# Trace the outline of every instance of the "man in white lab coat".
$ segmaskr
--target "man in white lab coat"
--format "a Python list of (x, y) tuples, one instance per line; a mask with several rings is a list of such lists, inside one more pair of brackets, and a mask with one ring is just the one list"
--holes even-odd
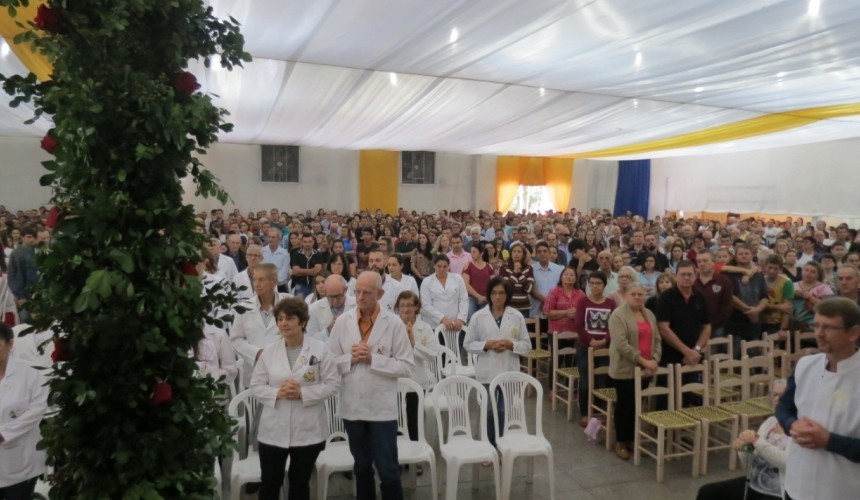
[(278, 278), (278, 269), (274, 264), (266, 263), (259, 265), (254, 273), (253, 283), (256, 295), (240, 305), (247, 311), (235, 315), (230, 331), (230, 340), (235, 350), (250, 369), (246, 370), (245, 382), (250, 381), (250, 374), (263, 348), (280, 338), (277, 321), (272, 312), (276, 303), (291, 295), (277, 292)]
[(403, 498), (397, 454), (397, 378), (409, 377), (414, 366), (413, 354), (404, 323), (395, 315), (378, 304), (384, 293), (381, 276), (372, 270), (359, 274), (355, 288), (357, 308), (344, 313), (335, 321), (329, 341), (329, 346), (342, 379), (340, 409), (348, 436), (350, 449), (355, 461), (354, 469), (358, 500), (375, 499), (374, 466), (380, 478), (380, 488), (383, 500), (398, 500)]
[(309, 307), (310, 320), (307, 326), (307, 335), (327, 343), (335, 321), (343, 313), (356, 307), (355, 297), (347, 294), (347, 283), (342, 275), (332, 274), (326, 278), (324, 285), (326, 296), (315, 302)]

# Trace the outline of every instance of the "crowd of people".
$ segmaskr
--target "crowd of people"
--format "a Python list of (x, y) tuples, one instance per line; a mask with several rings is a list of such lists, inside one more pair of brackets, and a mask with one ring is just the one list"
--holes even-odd
[[(610, 347), (610, 381), (617, 390), (615, 454), (628, 460), (633, 439), (633, 369), (639, 366), (647, 378), (659, 365), (700, 363), (708, 339), (730, 335), (738, 343), (775, 333), (784, 339), (791, 328), (819, 329), (818, 308), (835, 295), (856, 306), (860, 303), (860, 235), (845, 224), (832, 227), (821, 221), (728, 218), (718, 221), (576, 211), (525, 214), (459, 211), (428, 214), (400, 209), (396, 214), (365, 212), (346, 214), (323, 210), (292, 215), (275, 209), (245, 214), (218, 209), (198, 214), (198, 224), (210, 236), (198, 271), (206, 287), (219, 283), (235, 283), (246, 311), (213, 311), (232, 320), (227, 328), (206, 327), (197, 356), (202, 373), (232, 381), (243, 363), (248, 385), (264, 407), (258, 434), (263, 475), (260, 498), (277, 498), (288, 456), (290, 498), (307, 498), (310, 466), (325, 444), (324, 400), (337, 392), (355, 463), (358, 498), (374, 498), (374, 468), (384, 498), (401, 498), (396, 451), (396, 378), (410, 377), (426, 389), (432, 385), (421, 366), (434, 356), (443, 340), (433, 333), (437, 327), (460, 334), (459, 346), (476, 358), (476, 379), (487, 387), (497, 374), (519, 369), (519, 357), (532, 349), (524, 319), (538, 318), (543, 332), (577, 332), (580, 426), (587, 426), (587, 349)], [(31, 285), (39, 278), (34, 253), (49, 250), (51, 234), (44, 221), (47, 209), (10, 213), (0, 205), (0, 310), (6, 323), (26, 322)], [(410, 436), (421, 413), (414, 398), (407, 398)], [(843, 327), (852, 332), (860, 328), (849, 314)], [(0, 413), (0, 447), (4, 446), (4, 423)], [(0, 390), (0, 412), (6, 398)]]

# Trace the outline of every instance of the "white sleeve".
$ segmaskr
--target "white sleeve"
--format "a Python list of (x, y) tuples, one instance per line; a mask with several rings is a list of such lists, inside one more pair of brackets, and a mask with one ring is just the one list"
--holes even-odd
[(40, 424), (47, 409), (47, 401), (49, 392), (49, 388), (44, 377), (38, 373), (24, 373), (25, 379), (29, 386), (27, 390), (29, 397), (26, 408), (14, 418), (10, 419), (7, 423), (0, 425), (0, 435), (4, 440), (4, 446), (7, 447), (17, 439), (25, 435)]
[(475, 354), (483, 354), (485, 350), (485, 345), (486, 341), (481, 339), (481, 320), (480, 322), (481, 315), (475, 314), (472, 318), (472, 322), (466, 330), (466, 334), (464, 340), (464, 348), (467, 352)]
[(399, 319), (395, 324), (392, 333), (391, 355), (389, 356), (373, 352), (370, 367), (371, 371), (377, 374), (394, 378), (409, 377), (412, 373), (414, 365), (413, 349), (409, 342), (405, 326)]
[(532, 346), (524, 318), (521, 314), (518, 314), (519, 326), (519, 333), (517, 338), (513, 342), (513, 352), (520, 355), (525, 355), (531, 350)]
[(348, 327), (342, 315), (335, 323), (328, 341), (328, 348), (333, 357), (333, 361), (338, 371), (341, 376), (350, 372), (352, 364), (352, 352), (344, 352), (343, 347), (340, 340), (343, 335), (348, 335)]
[(272, 408), (276, 407), (278, 388), (269, 386), (269, 376), (267, 364), (268, 358), (265, 351), (256, 364), (253, 373), (250, 384), (250, 388), (254, 396), (264, 405)]
[(461, 276), (457, 275), (458, 279), (458, 310), (457, 319), (459, 319), (465, 324), (467, 320), (469, 308), (469, 300), (467, 288), (465, 282)]
[(236, 316), (230, 330), (230, 341), (233, 347), (236, 351), (253, 365), (256, 359), (257, 353), (260, 349), (256, 346), (250, 343), (247, 337), (247, 330), (245, 323), (247, 319), (247, 315), (257, 313), (252, 310)]
[(444, 314), (433, 306), (432, 301), (432, 294), (430, 285), (433, 278), (429, 277), (422, 282), (420, 295), (421, 309), (422, 316), (426, 319), (428, 323), (432, 326), (440, 324), (444, 316)]

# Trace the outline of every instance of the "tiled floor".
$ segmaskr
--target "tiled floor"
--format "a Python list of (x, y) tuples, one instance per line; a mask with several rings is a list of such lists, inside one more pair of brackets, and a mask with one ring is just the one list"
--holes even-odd
[[(643, 456), (641, 466), (619, 460), (601, 444), (590, 443), (575, 420), (567, 423), (563, 410), (553, 413), (548, 403), (543, 405), (543, 431), (553, 446), (555, 465), (555, 498), (560, 500), (573, 499), (635, 499), (686, 500), (695, 498), (698, 487), (704, 483), (731, 478), (742, 473), (727, 470), (728, 455), (724, 452), (710, 454), (708, 476), (695, 478), (691, 477), (691, 463), (687, 458), (667, 463), (665, 481), (661, 484), (656, 482), (655, 461)], [(546, 459), (538, 458), (535, 462), (535, 476), (533, 484), (526, 484), (526, 463), (524, 459), (518, 460), (514, 471), (511, 498), (517, 500), (549, 498)], [(481, 469), (478, 489), (472, 488), (470, 467), (463, 467), (459, 478), (458, 499), (489, 499), (494, 497), (493, 475), (491, 469)], [(351, 498), (351, 484), (340, 474), (331, 477), (328, 497), (343, 500)], [(413, 499), (430, 499), (429, 472), (425, 466), (425, 474), (419, 478), (417, 489), (405, 488), (405, 497)], [(440, 498), (444, 498), (445, 465), (437, 450), (437, 470)], [(428, 438), (432, 444), (436, 442), (435, 423), (428, 418)]]

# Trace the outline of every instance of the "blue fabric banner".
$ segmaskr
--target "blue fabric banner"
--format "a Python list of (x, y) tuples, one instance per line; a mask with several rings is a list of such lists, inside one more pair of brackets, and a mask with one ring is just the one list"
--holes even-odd
[(614, 209), (614, 215), (618, 216), (630, 211), (635, 215), (640, 215), (647, 218), (648, 213), (650, 186), (650, 159), (640, 160), (620, 161), (618, 168), (618, 177)]

